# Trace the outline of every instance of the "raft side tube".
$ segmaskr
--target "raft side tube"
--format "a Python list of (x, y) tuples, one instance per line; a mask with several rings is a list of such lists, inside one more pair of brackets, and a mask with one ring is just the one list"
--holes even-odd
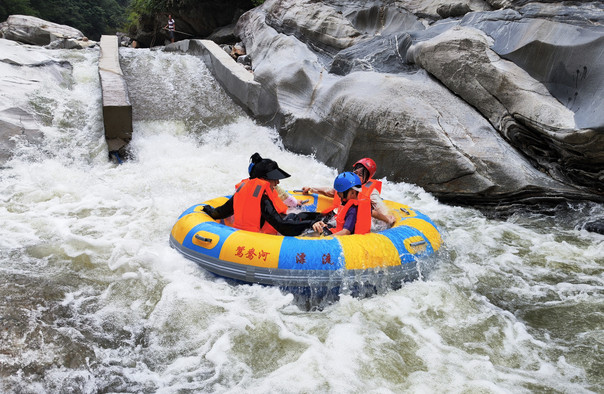
[(351, 283), (373, 283), (387, 277), (388, 282), (394, 283), (415, 280), (418, 276), (416, 261), (402, 265), (369, 269), (349, 270), (343, 269), (335, 271), (328, 270), (273, 269), (254, 266), (247, 266), (218, 259), (192, 250), (184, 247), (175, 240), (173, 236), (170, 236), (170, 245), (186, 257), (213, 274), (250, 283), (256, 283), (265, 285), (294, 286), (306, 287), (310, 286), (325, 287), (335, 287), (340, 285), (344, 282)]

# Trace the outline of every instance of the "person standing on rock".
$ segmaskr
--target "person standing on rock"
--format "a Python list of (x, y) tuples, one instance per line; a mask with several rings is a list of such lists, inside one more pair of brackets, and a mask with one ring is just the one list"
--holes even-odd
[(171, 43), (174, 43), (175, 37), (175, 22), (170, 13), (168, 16), (168, 22), (164, 29), (167, 29), (169, 32)]

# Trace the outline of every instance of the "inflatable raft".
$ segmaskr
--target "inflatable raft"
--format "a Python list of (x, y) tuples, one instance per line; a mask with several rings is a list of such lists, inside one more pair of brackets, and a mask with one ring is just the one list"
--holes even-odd
[[(413, 280), (418, 277), (417, 257), (433, 254), (441, 246), (441, 236), (437, 227), (427, 216), (405, 205), (390, 201), (384, 201), (397, 220), (393, 227), (373, 233), (358, 235), (316, 237), (302, 236), (294, 237), (263, 234), (231, 228), (226, 221), (215, 221), (201, 209), (205, 205), (220, 206), (231, 196), (217, 198), (192, 206), (183, 213), (173, 227), (170, 238), (170, 245), (205, 269), (217, 275), (250, 283), (285, 286), (318, 286), (333, 287), (345, 283), (365, 283), (385, 279), (390, 283)], [(300, 193), (290, 192), (297, 200), (308, 200), (303, 209), (310, 211), (319, 211), (331, 205), (332, 199), (321, 195), (304, 195)]]

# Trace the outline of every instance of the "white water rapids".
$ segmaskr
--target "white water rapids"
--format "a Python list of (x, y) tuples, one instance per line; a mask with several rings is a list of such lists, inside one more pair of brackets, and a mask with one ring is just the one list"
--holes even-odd
[(275, 160), (293, 176), (281, 183), (287, 188), (331, 184), (337, 172), (311, 158), (284, 151), (275, 130), (257, 125), (225, 94), (199, 58), (157, 51), (121, 49), (122, 67), (127, 77), (134, 114), (133, 160), (119, 166), (108, 162), (104, 139), (96, 51), (48, 51), (36, 47), (27, 50), (73, 64), (71, 82), (59, 85), (43, 79), (35, 91), (1, 92), (26, 101), (41, 125), (45, 140), (40, 148), (20, 142), (12, 158), (0, 171), (0, 392), (83, 392), (218, 392), (443, 393), (604, 392), (604, 236), (580, 230), (580, 224), (604, 213), (603, 205), (577, 204), (554, 216), (516, 215), (505, 221), (487, 219), (476, 210), (444, 205), (415, 185), (384, 181), (383, 197), (408, 204), (430, 216), (444, 233), (444, 246), (431, 271), (421, 280), (362, 299), (343, 293), (338, 301), (309, 311), (279, 288), (234, 284), (209, 274), (168, 246), (170, 229), (182, 211), (192, 205), (217, 196), (231, 194), (235, 183), (246, 177), (249, 157), (255, 152)]

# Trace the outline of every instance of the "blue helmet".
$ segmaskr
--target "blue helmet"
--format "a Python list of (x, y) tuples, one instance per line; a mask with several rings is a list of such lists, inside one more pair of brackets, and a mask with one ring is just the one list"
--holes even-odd
[(337, 192), (344, 192), (352, 188), (360, 192), (362, 183), (358, 175), (352, 172), (343, 172), (336, 177), (334, 181), (334, 187)]

